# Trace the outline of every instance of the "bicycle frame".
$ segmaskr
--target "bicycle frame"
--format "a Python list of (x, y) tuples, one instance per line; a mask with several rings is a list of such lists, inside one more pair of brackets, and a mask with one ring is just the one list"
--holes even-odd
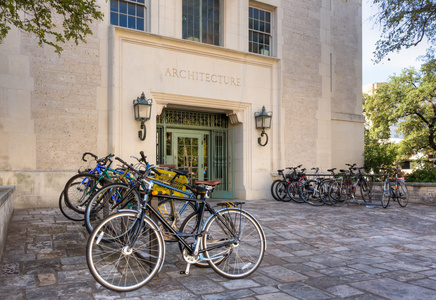
[[(194, 202), (192, 201), (200, 202), (199, 218), (203, 219), (205, 209), (212, 213), (203, 226), (198, 226), (195, 234), (188, 234), (175, 230), (152, 205), (149, 194), (154, 182), (148, 182), (148, 192), (145, 194), (140, 212), (138, 215), (138, 219), (134, 226), (132, 233), (132, 238), (128, 239), (132, 246), (135, 242), (143, 223), (147, 211), (150, 213), (152, 219), (158, 219), (164, 227), (167, 230), (176, 238), (177, 242), (184, 246), (190, 253), (196, 255), (207, 251), (225, 246), (234, 243), (234, 239), (238, 239), (238, 234), (234, 232), (234, 229), (230, 227), (228, 223), (219, 213), (221, 211), (225, 209), (225, 208), (218, 210), (213, 209), (207, 201), (207, 199), (195, 199), (173, 196), (160, 195), (160, 197), (167, 198), (178, 201), (183, 201)], [(220, 243), (211, 247), (203, 249), (199, 249), (199, 239), (204, 231), (204, 227), (207, 223), (209, 219), (213, 217), (215, 214), (221, 222), (231, 234), (233, 238), (226, 242)], [(183, 238), (185, 236), (195, 236), (195, 241), (191, 247)], [(211, 258), (207, 258), (200, 256), (200, 260), (209, 260), (216, 259), (216, 257)]]

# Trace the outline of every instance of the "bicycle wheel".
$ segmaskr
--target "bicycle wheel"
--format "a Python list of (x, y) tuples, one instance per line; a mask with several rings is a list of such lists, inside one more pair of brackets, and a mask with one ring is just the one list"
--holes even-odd
[(287, 191), (288, 191), (288, 185), (287, 181), (281, 180), (280, 182), (276, 184), (276, 194), (280, 201), (289, 202), (291, 199)]
[(290, 197), (294, 202), (299, 203), (304, 203), (304, 201), (300, 196), (302, 188), (302, 183), (298, 181), (294, 181), (288, 185), (288, 193)]
[(381, 203), (383, 207), (383, 208), (387, 208), (389, 204), (391, 195), (391, 189), (389, 179), (387, 179), (382, 185), (382, 190)]
[(266, 242), (263, 230), (257, 220), (247, 212), (243, 210), (234, 208), (228, 208), (220, 211), (215, 215), (210, 218), (205, 227), (205, 233), (202, 240), (204, 249), (211, 249), (205, 252), (205, 257), (210, 258), (224, 257), (223, 261), (209, 260), (209, 265), (219, 274), (224, 277), (232, 279), (243, 278), (253, 273), (259, 266), (263, 258), (266, 246)]
[(75, 211), (79, 213), (84, 213), (89, 199), (92, 194), (99, 190), (102, 186), (99, 180), (98, 176), (90, 174), (81, 173), (75, 175), (67, 181), (64, 190), (64, 200), (68, 206)]
[(313, 180), (309, 180), (305, 182), (304, 183), (302, 186), (301, 197), (304, 201), (304, 202), (308, 203), (308, 199), (312, 197), (314, 192), (315, 186), (315, 181)]
[(323, 204), (332, 205), (329, 198), (328, 193), (330, 186), (330, 185), (332, 181), (329, 179), (324, 179), (320, 184), (320, 194), (321, 200), (325, 203)]
[(398, 197), (398, 202), (401, 207), (406, 207), (408, 203), (409, 199), (409, 195), (405, 182), (400, 182), (398, 186), (398, 191), (397, 189)]
[(120, 183), (113, 183), (115, 184), (110, 184), (102, 188), (92, 196), (86, 208), (84, 216), (84, 220), (87, 231), (91, 233), (94, 227), (100, 222), (111, 214), (116, 212), (120, 209), (133, 209), (137, 210), (141, 201), (141, 196), (135, 189), (126, 184)]
[(362, 181), (360, 181), (360, 191), (362, 198), (362, 200), (366, 203), (371, 203), (371, 197), (372, 199), (371, 191), (368, 184), (366, 180), (362, 179)]
[(83, 221), (84, 219), (84, 215), (81, 213), (79, 213), (74, 210), (65, 202), (64, 197), (64, 192), (62, 191), (59, 197), (59, 207), (61, 212), (64, 216), (70, 220), (75, 221)]
[(345, 202), (345, 198), (346, 194), (345, 189), (342, 185), (342, 182), (338, 181), (334, 181), (330, 186), (329, 191), (329, 199), (333, 206), (342, 206)]
[(271, 194), (275, 200), (280, 201), (282, 201), (278, 196), (276, 192), (276, 187), (278, 183), (282, 181), (282, 179), (278, 179), (274, 181), (273, 182), (271, 185)]
[[(86, 252), (86, 258), (88, 267), (92, 275), (98, 283), (111, 290), (119, 292), (127, 292), (143, 287), (159, 271), (164, 261), (165, 249), (163, 238), (154, 222), (149, 217), (145, 216), (142, 223), (137, 217), (137, 213), (133, 212), (120, 212), (110, 216), (99, 224), (92, 233), (88, 240)], [(141, 224), (141, 228), (137, 227)]]

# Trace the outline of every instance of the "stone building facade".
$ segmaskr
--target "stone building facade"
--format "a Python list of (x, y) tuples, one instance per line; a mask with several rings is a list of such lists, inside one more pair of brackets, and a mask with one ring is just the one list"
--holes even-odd
[[(39, 47), (33, 36), (12, 30), (0, 49), (0, 185), (15, 185), (15, 208), (55, 206), (66, 180), (85, 164), (81, 160), (82, 152), (92, 152), (102, 157), (110, 153), (128, 160), (144, 151), (151, 163), (175, 163), (181, 168), (187, 168), (199, 179), (221, 179), (224, 185), (218, 195), (226, 198), (257, 199), (270, 197), (270, 185), (278, 169), (303, 163), (306, 168), (319, 167), (323, 170), (333, 167), (342, 168), (345, 163), (363, 163), (363, 124), (361, 90), (361, 8), (357, 0), (264, 0), (260, 1), (238, 0), (127, 0), (99, 1), (106, 20), (92, 26), (94, 34), (83, 45), (66, 44), (60, 57), (49, 46)], [(147, 135), (143, 142), (138, 138), (139, 122), (135, 121), (132, 102), (143, 94), (153, 100), (151, 119), (145, 123)], [(257, 142), (262, 131), (256, 129), (254, 114), (264, 107), (272, 113), (272, 127), (266, 130), (269, 142), (263, 147)]]

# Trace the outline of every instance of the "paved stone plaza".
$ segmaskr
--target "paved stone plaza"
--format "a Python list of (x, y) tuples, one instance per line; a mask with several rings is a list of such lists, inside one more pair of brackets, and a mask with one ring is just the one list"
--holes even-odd
[(43, 209), (15, 210), (9, 226), (7, 241), (1, 265), (0, 282), (0, 299), (185, 299), (275, 299), (436, 299), (436, 207), (413, 204), (401, 209), (397, 203), (393, 203), (386, 209), (361, 205), (311, 207), (307, 204), (285, 203), (272, 200), (246, 201), (245, 208), (256, 216), (265, 230), (268, 246), (263, 262), (258, 270), (249, 278), (238, 280), (226, 280), (209, 268), (203, 269), (192, 267), (190, 275), (179, 275), (180, 271), (185, 269), (186, 264), (182, 260), (177, 245), (168, 242), (164, 266), (158, 276), (143, 288), (130, 293), (118, 293), (107, 290), (98, 285), (88, 271), (85, 257), (86, 231), (81, 224), (68, 221), (57, 209)]

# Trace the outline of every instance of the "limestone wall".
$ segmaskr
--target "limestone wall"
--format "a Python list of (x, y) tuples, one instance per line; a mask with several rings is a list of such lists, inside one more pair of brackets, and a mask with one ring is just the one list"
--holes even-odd
[(406, 183), (407, 188), (410, 194), (409, 203), (417, 203), (429, 205), (436, 205), (436, 183)]
[[(39, 47), (33, 37), (13, 30), (0, 48), (0, 185), (16, 185), (15, 197), (17, 208), (56, 206), (64, 184), (83, 164), (80, 159), (83, 152), (88, 151), (103, 156), (111, 153), (127, 158), (143, 149), (154, 163), (156, 152), (156, 115), (169, 105), (202, 109), (210, 109), (238, 117), (235, 130), (240, 139), (236, 143), (235, 196), (250, 199), (268, 198), (271, 173), (279, 168), (302, 163), (307, 167), (339, 167), (347, 162), (363, 162), (363, 121), (361, 111), (361, 15), (357, 0), (306, 0), (223, 1), (223, 45), (219, 47), (182, 40), (181, 0), (149, 1), (149, 31), (145, 33), (109, 25), (109, 2), (98, 0), (105, 17), (104, 21), (92, 25), (94, 35), (87, 38), (86, 43), (64, 45), (64, 51), (59, 57), (50, 46)], [(248, 53), (248, 8), (250, 3), (273, 10), (273, 57)], [(142, 93), (154, 100), (153, 119), (147, 122), (147, 139), (144, 143), (137, 138), (139, 124), (133, 118), (132, 101)], [(265, 148), (256, 143), (261, 132), (254, 127), (254, 113), (264, 106), (273, 112), (273, 126), (268, 130), (269, 142)], [(190, 81), (180, 77), (182, 70), (207, 74), (211, 74), (211, 81)], [(230, 88), (212, 81), (221, 75), (239, 78), (239, 82)]]

